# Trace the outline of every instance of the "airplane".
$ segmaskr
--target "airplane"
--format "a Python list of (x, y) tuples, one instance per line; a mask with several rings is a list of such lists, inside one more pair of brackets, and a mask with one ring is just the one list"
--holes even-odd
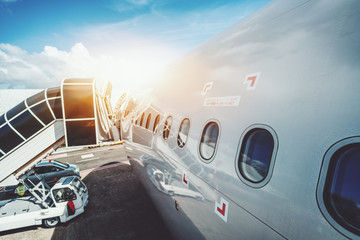
[(175, 238), (184, 239), (360, 239), (360, 93), (360, 1), (293, 0), (276, 0), (193, 50), (169, 66), (150, 95), (143, 99), (124, 94), (115, 110), (116, 117), (128, 158)]

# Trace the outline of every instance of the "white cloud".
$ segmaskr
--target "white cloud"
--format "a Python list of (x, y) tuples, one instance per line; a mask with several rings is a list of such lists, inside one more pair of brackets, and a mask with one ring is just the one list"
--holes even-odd
[[(134, 16), (123, 21), (115, 23), (93, 26), (89, 26), (86, 28), (72, 30), (75, 39), (80, 39), (87, 46), (91, 48), (96, 45), (107, 45), (112, 47), (117, 46), (116, 43), (128, 45), (125, 39), (130, 35), (142, 36), (136, 38), (136, 42), (141, 38), (149, 41), (157, 42), (158, 45), (164, 45), (179, 52), (184, 53), (199, 45), (213, 36), (245, 17), (264, 4), (267, 0), (259, 0), (247, 2), (234, 2), (220, 5), (220, 6), (193, 10), (191, 11), (180, 11), (167, 8), (162, 1), (147, 2), (149, 8), (149, 12)], [(124, 11), (128, 8), (132, 8), (136, 6), (127, 2), (121, 1), (117, 7), (118, 10)], [(133, 45), (132, 40), (130, 37), (130, 45)]]
[(8, 44), (0, 44), (0, 88), (24, 87), (29, 88), (45, 88), (59, 85), (62, 79), (72, 77), (96, 77), (112, 81), (114, 86), (127, 89), (142, 88), (151, 86), (148, 80), (159, 70), (172, 61), (250, 13), (259, 5), (261, 5), (262, 0), (256, 1), (258, 4), (228, 4), (215, 8), (179, 13), (173, 10), (167, 10), (154, 1), (146, 0), (128, 0), (119, 2), (119, 7), (141, 7), (149, 4), (150, 13), (136, 16), (130, 19), (117, 23), (84, 27), (77, 29), (68, 29), (68, 34), (60, 35), (55, 38), (64, 41), (82, 42), (76, 44), (69, 50), (65, 51), (53, 46), (45, 46), (41, 53), (30, 53), (16, 46)]
[(78, 64), (75, 64), (75, 61), (88, 61), (92, 59), (89, 55), (85, 56), (82, 44), (77, 44), (72, 48), (70, 52), (60, 51), (56, 47), (46, 46), (43, 52), (30, 54), (18, 47), (8, 44), (0, 44), (0, 64), (2, 67), (0, 73), (0, 84), (9, 88), (19, 88), (19, 86), (24, 86), (27, 88), (45, 88), (60, 85), (61, 80), (70, 73), (77, 75), (81, 74)]
[(123, 48), (108, 55), (102, 54), (95, 57), (91, 55), (87, 48), (81, 43), (75, 44), (70, 51), (63, 51), (51, 46), (45, 46), (41, 53), (29, 53), (16, 46), (5, 44), (0, 44), (0, 88), (43, 88), (59, 86), (62, 80), (66, 78), (80, 78), (93, 77), (111, 81), (114, 87), (121, 88), (125, 90), (140, 88), (145, 88), (151, 86), (150, 79), (159, 70), (166, 65), (169, 59), (169, 53), (166, 48), (159, 46), (151, 45), (147, 45), (142, 42), (141, 47), (135, 47), (123, 46)]

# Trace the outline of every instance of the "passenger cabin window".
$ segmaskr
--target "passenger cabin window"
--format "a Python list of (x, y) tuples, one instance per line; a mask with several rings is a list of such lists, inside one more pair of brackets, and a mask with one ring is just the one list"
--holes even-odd
[(172, 122), (172, 118), (170, 115), (166, 120), (164, 126), (163, 135), (163, 139), (166, 140), (167, 140), (170, 134)]
[(146, 129), (149, 129), (151, 118), (151, 114), (150, 112), (147, 118), (146, 125)]
[(331, 216), (335, 221), (346, 229), (360, 236), (360, 189), (359, 185), (360, 181), (360, 143), (354, 143), (341, 148), (334, 153), (330, 160), (323, 193), (324, 204)]
[(144, 117), (145, 113), (143, 113), (141, 117), (140, 124), (140, 126), (143, 126)]
[(160, 115), (158, 114), (155, 119), (153, 129), (153, 130), (154, 135), (157, 131), (159, 125), (160, 119)]
[(205, 125), (205, 126), (203, 130), (199, 147), (199, 151), (201, 156), (204, 160), (210, 160), (214, 155), (217, 143), (219, 132), (219, 127), (217, 123), (215, 122), (210, 122)]
[(177, 143), (180, 148), (183, 148), (185, 146), (187, 139), (189, 131), (190, 125), (190, 120), (187, 118), (186, 118), (181, 122), (180, 126), (179, 131), (177, 138)]
[(240, 172), (243, 178), (253, 183), (258, 183), (264, 180), (268, 174), (270, 166), (274, 151), (274, 139), (271, 133), (264, 129), (259, 128), (255, 128), (247, 132), (241, 144), (241, 149), (239, 157), (238, 166)]

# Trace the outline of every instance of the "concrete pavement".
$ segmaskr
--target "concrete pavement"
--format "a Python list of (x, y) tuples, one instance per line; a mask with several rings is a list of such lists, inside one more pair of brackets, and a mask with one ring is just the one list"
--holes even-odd
[(80, 168), (82, 178), (89, 190), (90, 201), (85, 213), (72, 220), (53, 229), (48, 229), (41, 227), (33, 227), (18, 229), (0, 233), (0, 239), (18, 240), (21, 239), (45, 239), (43, 240), (69, 239), (172, 239), (163, 222), (130, 165), (129, 165), (122, 145), (117, 145), (76, 151), (66, 153), (54, 154), (56, 160), (77, 164)]

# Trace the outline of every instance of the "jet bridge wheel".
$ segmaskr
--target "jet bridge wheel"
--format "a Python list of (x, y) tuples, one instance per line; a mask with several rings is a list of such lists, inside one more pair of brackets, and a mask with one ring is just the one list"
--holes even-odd
[(59, 217), (55, 217), (53, 218), (44, 219), (43, 222), (43, 223), (45, 227), (50, 228), (55, 227), (60, 221)]

